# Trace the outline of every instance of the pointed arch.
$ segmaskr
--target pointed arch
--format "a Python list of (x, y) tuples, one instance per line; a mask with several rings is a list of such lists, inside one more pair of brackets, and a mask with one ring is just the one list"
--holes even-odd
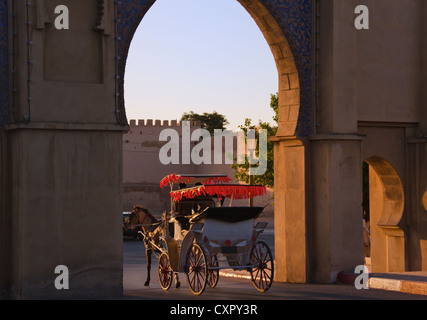
[(366, 161), (376, 173), (381, 184), (380, 196), (382, 200), (380, 218), (379, 216), (378, 225), (384, 227), (398, 227), (403, 215), (404, 209), (404, 189), (400, 178), (395, 170), (389, 162), (378, 156), (374, 156), (366, 160)]
[[(288, 0), (284, 1), (262, 0), (237, 0), (248, 12), (258, 25), (271, 49), (276, 62), (279, 76), (279, 123), (278, 136), (309, 136), (311, 128), (311, 1), (305, 0)], [(120, 124), (126, 124), (127, 120), (124, 99), (124, 77), (127, 57), (131, 42), (137, 28), (144, 16), (156, 0), (123, 0), (117, 6), (117, 37), (120, 41), (117, 51), (118, 57), (118, 74), (119, 78), (117, 119)]]
[(401, 223), (403, 217), (405, 204), (405, 197), (403, 184), (398, 174), (391, 164), (386, 160), (378, 156), (373, 156), (366, 160), (369, 165), (369, 192), (370, 214), (371, 254), (371, 264), (372, 272), (406, 272), (405, 230)]

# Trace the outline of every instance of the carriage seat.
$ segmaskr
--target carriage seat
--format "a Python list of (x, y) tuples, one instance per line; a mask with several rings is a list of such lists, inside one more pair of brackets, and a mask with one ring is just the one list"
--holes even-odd
[(172, 226), (172, 230), (170, 230), (170, 235), (176, 240), (183, 240), (188, 232), (190, 227), (189, 219), (182, 216), (177, 216), (169, 220), (170, 222), (170, 226)]

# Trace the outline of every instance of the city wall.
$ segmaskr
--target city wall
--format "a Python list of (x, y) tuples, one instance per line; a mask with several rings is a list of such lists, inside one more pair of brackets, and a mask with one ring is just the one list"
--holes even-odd
[[(214, 141), (212, 136), (211, 155), (212, 153), (212, 164), (206, 165), (197, 165), (192, 162), (189, 164), (173, 164), (163, 165), (159, 159), (160, 150), (167, 142), (159, 141), (159, 137), (162, 130), (167, 129), (175, 129), (180, 135), (180, 141), (182, 144), (182, 127), (180, 122), (175, 120), (165, 121), (146, 119), (148, 120), (130, 120), (130, 128), (128, 132), (123, 135), (123, 211), (130, 211), (135, 204), (142, 204), (156, 215), (160, 215), (164, 211), (170, 209), (170, 205), (169, 188), (161, 189), (159, 185), (161, 179), (166, 176), (172, 173), (205, 174), (226, 174), (233, 179), (231, 183), (239, 183), (234, 177), (234, 171), (229, 164), (225, 164), (225, 143), (222, 144), (222, 163), (218, 164), (213, 162)], [(254, 200), (254, 205), (265, 206), (264, 216), (273, 217), (273, 206), (271, 205), (273, 196), (271, 189), (266, 196), (258, 197)], [(190, 134), (196, 130), (201, 128), (201, 124), (197, 122), (190, 122)], [(232, 205), (248, 205), (248, 200), (233, 200)], [(233, 152), (236, 156), (237, 148), (237, 139), (234, 137), (234, 145)], [(191, 147), (195, 146), (198, 142), (191, 142)], [(183, 152), (182, 147), (179, 152)], [(228, 201), (224, 203), (227, 205)]]

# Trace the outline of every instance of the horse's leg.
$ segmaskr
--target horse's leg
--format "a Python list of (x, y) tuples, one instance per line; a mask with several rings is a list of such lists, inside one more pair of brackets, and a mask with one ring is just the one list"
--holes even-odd
[(180, 286), (179, 276), (178, 273), (175, 273), (175, 278), (176, 288), (179, 288)]
[(150, 280), (151, 263), (152, 249), (146, 249), (147, 265), (147, 279), (144, 285), (145, 286), (149, 286)]

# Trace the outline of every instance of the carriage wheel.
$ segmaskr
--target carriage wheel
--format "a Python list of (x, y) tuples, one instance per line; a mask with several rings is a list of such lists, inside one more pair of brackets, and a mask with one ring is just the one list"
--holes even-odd
[(266, 243), (262, 241), (257, 241), (251, 249), (250, 254), (250, 262), (256, 267), (250, 268), (251, 278), (252, 282), (257, 289), (261, 292), (266, 292), (271, 286), (273, 282), (274, 272), (274, 268), (273, 257), (271, 251)]
[(170, 265), (170, 261), (167, 253), (163, 252), (160, 256), (159, 258), (158, 269), (159, 281), (161, 286), (163, 290), (168, 290), (171, 286), (173, 277), (173, 273)]
[(207, 282), (207, 277), (208, 271), (206, 255), (204, 251), (198, 244), (194, 243), (190, 248), (187, 254), (186, 260), (187, 280), (189, 286), (192, 292), (196, 295), (202, 294), (205, 289)]
[(208, 263), (208, 273), (207, 284), (212, 288), (213, 288), (217, 285), (219, 278), (219, 269), (210, 270), (213, 267), (217, 268), (219, 265), (217, 257), (217, 255), (210, 255)]

